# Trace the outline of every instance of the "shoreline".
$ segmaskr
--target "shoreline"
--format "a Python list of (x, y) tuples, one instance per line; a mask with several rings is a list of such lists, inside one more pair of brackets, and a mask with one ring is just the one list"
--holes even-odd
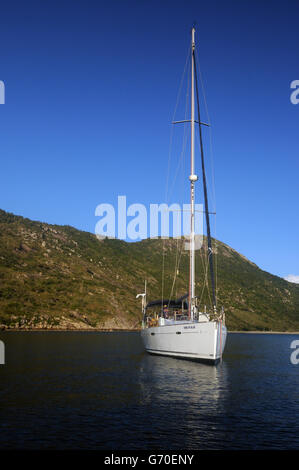
[(299, 335), (299, 331), (263, 331), (259, 330), (253, 331), (241, 331), (243, 330), (235, 331), (236, 330), (230, 331), (228, 329), (228, 333), (247, 334), (290, 334)]
[(141, 329), (120, 329), (90, 328), (38, 328), (2, 328), (4, 329), (0, 329), (0, 335), (2, 331), (3, 332), (34, 332), (134, 332), (141, 331)]
[[(136, 329), (119, 329), (115, 328), (111, 329), (99, 328), (80, 328), (76, 329), (68, 328), (11, 328), (0, 328), (0, 335), (2, 331), (3, 332), (138, 332), (142, 330), (140, 328)], [(299, 335), (299, 331), (268, 331), (254, 330), (250, 331), (238, 330), (228, 330), (228, 334), (288, 334)]]

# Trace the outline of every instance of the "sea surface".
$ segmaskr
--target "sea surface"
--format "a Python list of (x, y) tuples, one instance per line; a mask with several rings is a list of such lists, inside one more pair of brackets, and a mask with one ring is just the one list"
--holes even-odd
[(101, 449), (122, 450), (261, 449), (299, 449), (299, 366), (291, 362), (291, 342), (299, 339), (299, 335), (275, 334), (229, 334), (222, 363), (215, 367), (177, 359), (150, 356), (144, 352), (139, 333), (135, 332), (0, 332), (0, 338), (5, 344), (5, 365), (0, 365), (0, 449)]

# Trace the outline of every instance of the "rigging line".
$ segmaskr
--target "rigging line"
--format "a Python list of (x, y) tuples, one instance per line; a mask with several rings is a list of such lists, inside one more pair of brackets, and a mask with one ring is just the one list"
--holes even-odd
[(203, 272), (204, 274), (204, 281), (203, 285), (200, 299), (199, 304), (200, 306), (201, 304), (201, 302), (204, 292), (207, 282), (208, 270), (208, 263), (207, 263), (205, 268)]
[(177, 246), (176, 253), (175, 268), (174, 277), (170, 294), (168, 304), (168, 309), (169, 307), (173, 292), (176, 280), (178, 267), (178, 245), (179, 239), (177, 239)]
[[(188, 50), (188, 51), (183, 72), (181, 79), (175, 107), (172, 120), (171, 122), (175, 121), (175, 117), (177, 110), (181, 93), (183, 83), (186, 72), (187, 67), (189, 63), (190, 50)], [(167, 203), (168, 199), (168, 187), (170, 170), (170, 166), (172, 147), (173, 135), (174, 127), (175, 126), (171, 125), (171, 132), (169, 149), (168, 158), (168, 166), (167, 177), (165, 193), (165, 200)]]
[(169, 201), (170, 199), (170, 198), (173, 193), (176, 186), (176, 182), (179, 171), (183, 165), (182, 166), (185, 157), (187, 142), (187, 134), (186, 129), (185, 127), (184, 131), (182, 148), (178, 165), (172, 182), (172, 186), (170, 191), (169, 194)]
[[(199, 151), (201, 150), (200, 143), (200, 138), (196, 133), (196, 140), (195, 138)], [(206, 177), (206, 183), (208, 194), (212, 194), (211, 193), (210, 187), (211, 187), (208, 179)], [(215, 213), (216, 213), (216, 210), (212, 211)]]
[(178, 265), (177, 267), (179, 271), (179, 269), (181, 260), (183, 249), (184, 239), (181, 239), (180, 255), (179, 256)]
[[(217, 212), (216, 207), (217, 206), (216, 202), (215, 181), (214, 160), (214, 156), (212, 130), (211, 123), (206, 97), (205, 89), (203, 81), (197, 49), (195, 48), (196, 58), (198, 65), (199, 74), (204, 101), (205, 109), (206, 111), (208, 124), (210, 125), (209, 130), (210, 152), (211, 169), (212, 179), (212, 188), (213, 194), (214, 210), (215, 214)], [(215, 217), (215, 236), (214, 241), (215, 247), (215, 280), (216, 288), (215, 286), (216, 294), (216, 300), (217, 302), (218, 286), (218, 250), (216, 222), (216, 215)]]
[(181, 239), (181, 244), (179, 257), (177, 269), (178, 271), (179, 272), (181, 260), (183, 251), (184, 239)]
[[(216, 303), (217, 301), (217, 292), (218, 272), (218, 264), (217, 253), (218, 255), (217, 248), (217, 242), (216, 238), (214, 238), (211, 237), (211, 246), (212, 244), (212, 247), (214, 242), (215, 250), (212, 252), (214, 253), (215, 267), (215, 293)], [(198, 145), (199, 151), (200, 149), (200, 145), (198, 136), (196, 134), (196, 140)], [(216, 212), (215, 215), (215, 237), (216, 237)], [(207, 191), (209, 190), (209, 186), (208, 181), (206, 181), (207, 187)], [(202, 261), (204, 258), (201, 251), (201, 255)]]
[[(182, 165), (184, 161), (184, 157), (186, 149), (187, 139), (187, 127), (188, 126), (184, 125), (184, 130), (182, 148), (178, 165), (177, 166), (176, 172), (173, 180), (171, 189), (168, 194), (168, 199), (170, 198), (175, 186), (176, 181), (179, 170)], [(175, 269), (173, 281), (170, 296), (168, 297), (170, 302), (172, 297), (175, 285), (176, 285), (176, 274), (178, 267), (177, 263), (178, 249), (178, 242), (177, 240), (176, 247), (176, 254)], [(190, 84), (190, 80), (188, 78), (187, 93), (186, 91), (185, 113), (185, 117), (187, 116), (187, 112), (188, 100)], [(188, 63), (188, 71), (190, 67), (190, 60)]]
[[(206, 272), (208, 272), (209, 261), (208, 260), (208, 255), (206, 257), (205, 252), (205, 251), (209, 252), (206, 250), (205, 249), (205, 244), (206, 242), (203, 238), (203, 243), (202, 247), (200, 251), (201, 258), (203, 270), (203, 274)], [(202, 291), (202, 296), (203, 294), (205, 289), (207, 288), (207, 291), (209, 299), (211, 300), (209, 289), (208, 278), (207, 279), (205, 275), (204, 277), (204, 281)]]
[[(182, 148), (179, 160), (174, 177), (172, 181), (172, 185), (171, 189), (168, 194), (168, 198), (166, 202), (169, 200), (173, 192), (178, 173), (181, 165), (184, 160), (187, 142), (187, 127), (185, 123), (183, 127), (184, 129), (182, 147)], [(190, 86), (190, 78), (189, 78), (188, 78), (186, 95), (185, 108), (185, 119), (187, 116), (188, 106), (188, 102)], [(190, 62), (188, 64), (188, 68), (187, 72), (189, 77), (189, 76)], [(173, 130), (174, 126), (172, 126)]]
[[(199, 249), (200, 253), (200, 257), (202, 264), (202, 271), (204, 276), (205, 270), (206, 270), (208, 265), (208, 261), (206, 262), (205, 263), (205, 259), (203, 251), (203, 246), (202, 246), (200, 250)], [(203, 285), (203, 290), (204, 290), (206, 286), (205, 281)], [(203, 241), (203, 245), (204, 245), (204, 239)]]
[[(170, 294), (168, 298), (169, 300), (168, 305), (168, 307), (169, 309), (170, 301), (172, 298), (174, 289), (176, 285), (176, 282), (178, 274), (180, 264), (183, 250), (184, 239), (180, 238), (177, 238), (176, 241), (176, 252), (175, 265), (175, 269), (174, 274), (173, 281)], [(179, 250), (179, 244), (181, 241), (180, 248)]]
[[(179, 160), (174, 177), (172, 181), (171, 191), (170, 189), (169, 194), (168, 198), (170, 199), (175, 187), (178, 174), (184, 160), (186, 150), (187, 142), (187, 127), (184, 123), (184, 130), (182, 148)], [(188, 95), (188, 91), (186, 97), (186, 101), (185, 116), (187, 112), (187, 105)]]
[(195, 80), (196, 89), (197, 105), (197, 110), (199, 125), (200, 146), (201, 152), (202, 174), (203, 178), (204, 198), (205, 202), (206, 220), (208, 241), (209, 259), (210, 270), (211, 280), (213, 299), (213, 305), (215, 309), (216, 307), (215, 283), (214, 278), (214, 271), (212, 251), (211, 237), (210, 230), (209, 211), (208, 204), (207, 189), (205, 171), (203, 144), (201, 125), (200, 123), (201, 121), (200, 115), (199, 100), (198, 88), (197, 73), (196, 65), (195, 56), (194, 52), (193, 52)]
[(216, 216), (215, 217), (214, 225), (215, 227), (215, 236), (214, 240), (215, 250), (215, 281), (216, 287), (216, 301), (218, 301), (218, 250), (217, 233)]
[[(209, 265), (208, 256), (207, 257), (206, 264), (204, 261), (203, 264), (203, 268), (204, 278), (202, 290), (201, 299), (202, 299), (205, 289), (207, 289), (208, 300), (212, 306), (212, 302), (210, 294), (208, 278), (207, 274)], [(203, 242), (203, 251), (205, 251), (205, 242)], [(205, 256), (202, 256), (202, 262), (205, 258)], [(207, 252), (208, 254), (208, 250), (206, 250)], [(201, 300), (200, 301), (201, 303)]]
[[(210, 303), (213, 308), (214, 304), (215, 303), (213, 303), (211, 298), (209, 286), (208, 281), (208, 277), (207, 280), (207, 290)], [(207, 261), (207, 265), (209, 265), (209, 260), (211, 253), (211, 252), (209, 253), (208, 251)]]
[(162, 245), (162, 291), (161, 306), (161, 310), (163, 310), (164, 300), (164, 279), (165, 261), (165, 251), (164, 249), (165, 245), (165, 241), (163, 238)]
[(212, 172), (212, 186), (213, 192), (214, 206), (214, 210), (216, 213), (216, 203), (215, 182), (214, 161), (214, 156), (212, 140), (212, 129), (210, 117), (207, 103), (205, 90), (201, 71), (199, 58), (198, 56), (197, 49), (195, 49), (196, 58), (198, 66), (199, 75), (204, 103), (205, 109), (207, 116), (207, 120), (209, 125), (209, 129), (210, 151), (210, 157)]
[[(212, 174), (212, 182), (211, 186), (210, 183), (208, 179), (206, 179), (206, 183), (208, 194), (212, 195), (213, 203), (213, 211), (216, 215), (216, 200), (214, 196), (215, 194), (214, 172), (212, 162), (210, 157), (211, 165), (212, 169), (211, 167), (210, 173)], [(200, 149), (200, 137), (197, 133), (196, 136), (196, 142), (198, 146), (199, 151)], [(211, 142), (211, 130), (209, 133), (209, 139)], [(210, 141), (210, 154), (211, 152), (211, 148), (212, 144)]]
[[(165, 189), (165, 200), (167, 203), (168, 199), (168, 193), (169, 181), (170, 167), (172, 147), (173, 137), (173, 124), (171, 127), (170, 141), (169, 145), (168, 162), (168, 166), (166, 182)], [(188, 51), (183, 72), (181, 79), (175, 107), (172, 121), (174, 121), (177, 109), (184, 79), (188, 62), (189, 61), (190, 51), (188, 47)], [(161, 285), (162, 291), (162, 297), (161, 301), (162, 303), (162, 307), (163, 309), (164, 294), (164, 285), (165, 263), (165, 241), (163, 238), (162, 245), (162, 287)]]
[[(168, 303), (168, 307), (169, 309), (170, 302), (172, 295), (175, 282), (176, 278), (177, 264), (177, 257), (178, 251), (176, 248), (176, 254), (175, 265), (175, 269), (173, 281), (171, 290)], [(178, 239), (177, 241), (177, 247), (178, 245)]]
[[(185, 184), (186, 159), (187, 136), (187, 127), (184, 123), (184, 137), (185, 141), (181, 156), (181, 177), (180, 186), (181, 196), (184, 200)], [(185, 236), (186, 235), (182, 234), (180, 247), (179, 252), (179, 256), (177, 264), (176, 273), (180, 268), (182, 256), (184, 249), (184, 245), (186, 241)], [(188, 80), (188, 85), (186, 97), (185, 112), (185, 117), (187, 116), (189, 99), (190, 81), (190, 75), (188, 74), (189, 79)], [(189, 67), (190, 68), (191, 66), (191, 62), (190, 60)], [(177, 278), (177, 273), (176, 275), (176, 280)], [(177, 286), (177, 282), (175, 285)]]

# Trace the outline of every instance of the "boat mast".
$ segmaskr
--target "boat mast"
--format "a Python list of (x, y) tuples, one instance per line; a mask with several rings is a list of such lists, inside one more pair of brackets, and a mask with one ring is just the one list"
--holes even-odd
[(194, 318), (194, 314), (195, 282), (195, 183), (198, 178), (194, 171), (194, 129), (195, 125), (194, 112), (194, 63), (195, 41), (195, 27), (192, 28), (191, 57), (192, 64), (191, 69), (191, 173), (189, 177), (190, 182), (191, 198), (191, 221), (190, 246), (190, 263), (189, 286), (189, 314), (192, 322)]
[(205, 204), (205, 214), (207, 231), (208, 251), (208, 257), (210, 269), (211, 283), (212, 291), (213, 305), (214, 313), (216, 310), (216, 296), (215, 281), (213, 261), (213, 256), (212, 241), (210, 227), (209, 213), (208, 198), (204, 159), (203, 142), (201, 125), (204, 125), (201, 121), (199, 102), (198, 80), (197, 77), (197, 67), (194, 54), (193, 56), (194, 74), (196, 89), (197, 109), (197, 113), (199, 128), (200, 147), (202, 172), (203, 182), (204, 198)]

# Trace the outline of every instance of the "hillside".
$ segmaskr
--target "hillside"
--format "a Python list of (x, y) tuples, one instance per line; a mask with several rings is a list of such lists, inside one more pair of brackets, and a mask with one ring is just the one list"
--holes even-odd
[[(129, 243), (118, 240), (99, 240), (92, 234), (67, 226), (58, 226), (29, 220), (0, 210), (0, 326), (11, 328), (135, 328), (140, 324), (140, 304), (135, 295), (143, 291), (144, 279), (148, 282), (148, 301), (161, 297), (162, 250), (164, 245), (164, 297), (168, 298), (172, 285), (178, 242), (171, 239), (164, 242), (160, 239)], [(299, 331), (299, 286), (263, 271), (254, 264), (225, 244), (214, 240), (214, 245), (217, 252), (218, 304), (225, 307), (227, 325), (230, 330), (248, 330)], [(180, 267), (173, 293), (178, 296), (185, 294), (188, 276), (188, 251), (181, 250)], [(202, 294), (202, 285), (204, 280), (202, 257), (206, 249), (205, 245), (196, 253), (197, 287), (197, 294), (202, 297), (202, 304), (209, 303), (209, 296), (206, 288)]]

